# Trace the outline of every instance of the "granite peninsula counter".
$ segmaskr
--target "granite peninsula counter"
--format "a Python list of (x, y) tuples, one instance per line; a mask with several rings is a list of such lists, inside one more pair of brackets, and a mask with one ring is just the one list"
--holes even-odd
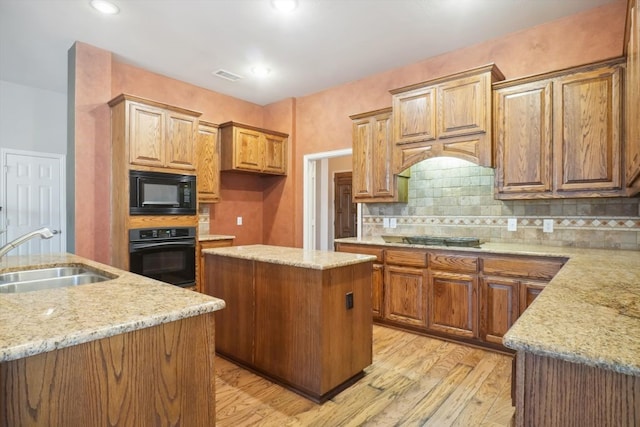
[[(516, 425), (640, 425), (640, 251), (591, 249), (498, 243), (483, 243), (480, 248), (430, 247), (428, 248), (477, 253), (559, 257), (567, 259), (566, 263), (503, 337), (504, 345), (517, 351), (517, 368), (515, 372)], [(386, 242), (380, 237), (362, 238), (337, 239), (336, 241), (353, 244), (425, 248), (425, 246)]]
[(372, 328), (371, 305), (372, 264), (375, 257), (371, 256), (263, 245), (248, 245), (204, 250), (206, 265), (205, 293), (224, 299), (228, 306), (216, 319), (216, 352), (269, 378), (316, 402), (323, 402), (350, 385), (364, 374), (363, 369), (372, 363)]
[[(225, 301), (124, 271), (71, 254), (7, 256), (0, 260), (0, 272), (71, 265), (86, 266), (115, 279), (91, 284), (13, 294), (0, 294), (0, 426), (19, 425), (106, 425), (115, 420), (122, 424), (140, 425), (171, 424), (171, 420), (180, 419), (187, 425), (211, 425), (215, 419), (214, 334), (214, 312), (225, 307)], [(156, 384), (172, 384), (172, 390), (164, 390)]]

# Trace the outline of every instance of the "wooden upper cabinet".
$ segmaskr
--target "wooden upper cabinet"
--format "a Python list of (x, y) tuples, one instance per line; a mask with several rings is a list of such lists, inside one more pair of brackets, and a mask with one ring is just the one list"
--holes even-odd
[(495, 112), (494, 116), (496, 183), (496, 199), (568, 198), (624, 196), (622, 162), (622, 77), (623, 57), (585, 66), (494, 84)]
[(287, 137), (268, 134), (264, 134), (264, 170), (267, 172), (277, 174), (286, 174), (286, 155)]
[(554, 111), (554, 166), (557, 191), (577, 191), (584, 190), (591, 191), (621, 189), (621, 114), (622, 110), (621, 85), (621, 66), (606, 66), (595, 70), (582, 72), (557, 79), (554, 91), (555, 106)]
[(436, 139), (436, 87), (428, 87), (411, 90), (394, 95), (393, 100), (393, 110), (395, 115), (393, 129), (393, 139), (396, 144), (403, 144), (415, 142), (428, 141)]
[(138, 169), (174, 169), (178, 171), (194, 171), (196, 167), (196, 138), (198, 119), (200, 113), (145, 99), (129, 95), (122, 94), (109, 102), (112, 112), (112, 130), (113, 140), (118, 144), (123, 144), (118, 150), (128, 154), (129, 164)]
[(476, 75), (471, 77), (457, 79), (443, 83), (438, 88), (438, 138), (450, 138), (460, 136), (476, 134), (484, 134), (491, 125), (490, 119), (491, 111), (487, 109), (487, 105), (491, 106), (490, 89), (491, 82), (484, 75)]
[(221, 141), (221, 171), (239, 171), (263, 174), (287, 175), (287, 147), (288, 135), (281, 133), (257, 128), (233, 122), (228, 122), (220, 125)]
[(483, 166), (492, 166), (492, 121), (492, 105), (491, 86), (493, 82), (505, 78), (494, 64), (456, 74), (397, 89), (391, 91), (393, 112), (393, 140), (395, 147), (393, 171), (397, 173), (424, 159), (439, 156), (449, 156), (461, 158)]
[(496, 189), (498, 198), (505, 194), (533, 193), (538, 194), (550, 193), (552, 189), (551, 159), (552, 147), (552, 82), (547, 80), (496, 90), (494, 94), (495, 122)]
[(198, 128), (197, 141), (197, 184), (198, 200), (203, 203), (209, 203), (218, 202), (220, 199), (219, 188), (220, 190), (220, 161), (219, 146), (218, 129), (216, 125), (200, 121)]
[(165, 130), (164, 111), (158, 108), (132, 102), (129, 105), (129, 112), (130, 126), (129, 130), (130, 150), (129, 163), (134, 164), (149, 166), (163, 167), (165, 155)]
[(625, 173), (627, 188), (627, 195), (632, 196), (640, 193), (640, 119), (640, 65), (640, 2), (636, 0), (629, 0), (628, 9), (625, 49), (627, 60), (626, 65), (625, 94), (626, 120), (625, 156), (626, 168)]
[(391, 108), (351, 116), (353, 123), (353, 187), (352, 192), (354, 202), (406, 202), (408, 195), (408, 177), (406, 173), (395, 175), (392, 170), (393, 146), (391, 139), (392, 125), (392, 117)]
[(169, 111), (166, 114), (167, 130), (165, 156), (165, 165), (169, 167), (180, 169), (195, 169), (196, 151), (196, 146), (197, 118)]

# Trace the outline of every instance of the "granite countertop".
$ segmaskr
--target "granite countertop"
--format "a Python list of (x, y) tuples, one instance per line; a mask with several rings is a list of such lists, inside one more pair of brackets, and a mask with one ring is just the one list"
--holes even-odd
[(249, 245), (245, 246), (236, 246), (203, 250), (204, 254), (212, 254), (271, 263), (313, 269), (322, 270), (329, 269), (366, 262), (373, 261), (377, 258), (371, 255), (364, 255), (314, 250), (306, 250), (298, 248), (264, 245)]
[(225, 307), (225, 301), (134, 274), (70, 254), (55, 254), (38, 256), (6, 256), (0, 260), (0, 273), (23, 269), (65, 265), (82, 264), (110, 276), (119, 276), (113, 280), (77, 286), (12, 294), (0, 294), (0, 363), (54, 350), (219, 310)]
[(202, 235), (198, 235), (198, 240), (201, 242), (206, 241), (227, 240), (232, 240), (236, 238), (236, 236), (228, 235), (205, 234), (200, 234)]
[[(569, 260), (507, 333), (503, 341), (506, 346), (513, 349), (608, 369), (625, 374), (640, 376), (640, 251), (611, 250), (498, 243), (485, 243), (479, 248), (432, 247), (434, 248), (469, 252), (563, 257)], [(414, 247), (425, 248), (425, 246), (396, 243), (386, 243), (379, 237), (360, 239), (352, 238), (335, 240), (337, 242), (380, 245), (394, 247)]]

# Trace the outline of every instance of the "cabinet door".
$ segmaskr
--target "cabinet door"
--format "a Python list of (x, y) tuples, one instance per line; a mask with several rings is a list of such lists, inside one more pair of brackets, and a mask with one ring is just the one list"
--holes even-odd
[(514, 279), (485, 277), (481, 279), (480, 337), (485, 341), (497, 344), (502, 344), (502, 337), (513, 324), (519, 315), (519, 292), (520, 282)]
[(200, 202), (209, 203), (219, 201), (220, 173), (220, 162), (219, 151), (218, 130), (216, 127), (203, 125), (201, 124), (198, 129), (197, 144), (197, 183), (198, 199)]
[(163, 167), (165, 158), (165, 132), (164, 111), (160, 109), (136, 103), (129, 103), (129, 114), (130, 126), (129, 133), (130, 155), (129, 161), (132, 164), (148, 166)]
[(394, 114), (393, 118), (394, 140), (395, 144), (403, 144), (415, 142), (436, 140), (436, 118), (435, 87), (427, 87), (393, 95), (392, 105)]
[(523, 313), (531, 304), (544, 288), (546, 286), (547, 282), (530, 281), (524, 280), (521, 282), (520, 293), (520, 313)]
[(392, 170), (392, 162), (393, 156), (391, 140), (392, 136), (392, 113), (384, 113), (376, 116), (372, 118), (372, 126), (373, 134), (372, 141), (373, 167), (372, 171), (373, 192), (373, 196), (377, 198), (393, 198), (394, 194), (394, 182)]
[(193, 117), (169, 111), (165, 115), (167, 124), (166, 151), (165, 166), (178, 169), (195, 170), (196, 150), (196, 143), (197, 119)]
[(372, 282), (372, 310), (374, 319), (379, 319), (383, 317), (383, 295), (384, 273), (384, 268), (382, 264), (373, 263)]
[(223, 239), (225, 240), (202, 241), (198, 243), (199, 262), (199, 266), (196, 270), (197, 274), (196, 281), (196, 291), (204, 293), (207, 288), (205, 284), (206, 278), (205, 271), (205, 255), (202, 250), (221, 247), (225, 247), (232, 246), (233, 240), (231, 239)]
[(354, 120), (352, 127), (352, 139), (353, 143), (352, 160), (352, 167), (353, 171), (352, 176), (352, 191), (354, 201), (361, 199), (369, 199), (373, 197), (373, 192), (371, 179), (373, 164), (373, 145), (372, 124), (369, 117), (364, 119)]
[(552, 156), (552, 83), (548, 80), (500, 89), (495, 92), (496, 172), (497, 198), (502, 194), (533, 193), (550, 193), (552, 189), (551, 162)]
[(262, 134), (259, 132), (247, 129), (239, 128), (234, 128), (234, 137), (233, 141), (235, 157), (234, 162), (234, 168), (241, 169), (259, 171), (263, 171), (263, 163), (264, 155), (263, 151)]
[(632, 0), (629, 4), (629, 38), (627, 44), (627, 65), (625, 82), (626, 114), (626, 154), (625, 158), (626, 166), (626, 182), (628, 186), (634, 186), (633, 194), (637, 193), (640, 189), (640, 122), (637, 117), (640, 117), (640, 8), (638, 0)]
[(264, 153), (264, 171), (275, 174), (286, 174), (287, 153), (285, 152), (287, 138), (266, 134), (263, 135)]
[(554, 163), (556, 187), (557, 191), (573, 191), (584, 190), (593, 191), (619, 189), (621, 185), (621, 144), (620, 140), (621, 118), (621, 72), (619, 67), (607, 67), (558, 78), (554, 85)]
[(477, 277), (472, 275), (431, 271), (428, 295), (429, 307), (428, 305), (429, 319), (428, 326), (430, 330), (468, 338), (474, 338), (478, 336), (477, 305)]
[(427, 323), (426, 290), (426, 270), (418, 268), (401, 267), (390, 265), (385, 265), (384, 298), (385, 302), (384, 311), (384, 318), (396, 322), (411, 326), (426, 327)]
[(483, 74), (450, 81), (438, 86), (438, 119), (437, 138), (447, 138), (482, 133), (486, 132), (488, 126), (487, 122), (488, 114), (486, 110), (487, 100), (487, 87), (489, 83)]

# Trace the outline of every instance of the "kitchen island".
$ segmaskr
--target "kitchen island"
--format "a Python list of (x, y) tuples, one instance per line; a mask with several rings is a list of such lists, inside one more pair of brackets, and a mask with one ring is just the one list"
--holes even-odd
[(372, 363), (372, 330), (371, 299), (372, 263), (375, 257), (370, 256), (262, 245), (228, 247), (205, 250), (206, 264), (206, 293), (225, 300), (227, 307), (216, 319), (216, 352), (316, 402), (324, 402), (363, 376), (363, 369)]
[[(480, 248), (456, 248), (458, 252), (480, 256), (513, 255), (539, 257), (561, 257), (567, 260), (564, 265), (504, 336), (504, 346), (517, 351), (515, 378), (516, 425), (565, 426), (600, 426), (609, 425), (632, 426), (640, 425), (640, 251), (592, 249), (501, 243), (483, 243)], [(339, 239), (335, 241), (359, 245), (374, 245), (384, 248), (422, 248), (426, 246), (386, 242), (380, 237)]]
[(57, 266), (82, 265), (114, 279), (102, 282), (61, 288), (0, 295), (0, 426), (33, 425), (37, 426), (68, 425), (173, 425), (207, 426), (215, 424), (214, 312), (225, 307), (224, 301), (173, 286), (69, 254), (35, 256), (8, 256), (0, 259), (0, 272)]

